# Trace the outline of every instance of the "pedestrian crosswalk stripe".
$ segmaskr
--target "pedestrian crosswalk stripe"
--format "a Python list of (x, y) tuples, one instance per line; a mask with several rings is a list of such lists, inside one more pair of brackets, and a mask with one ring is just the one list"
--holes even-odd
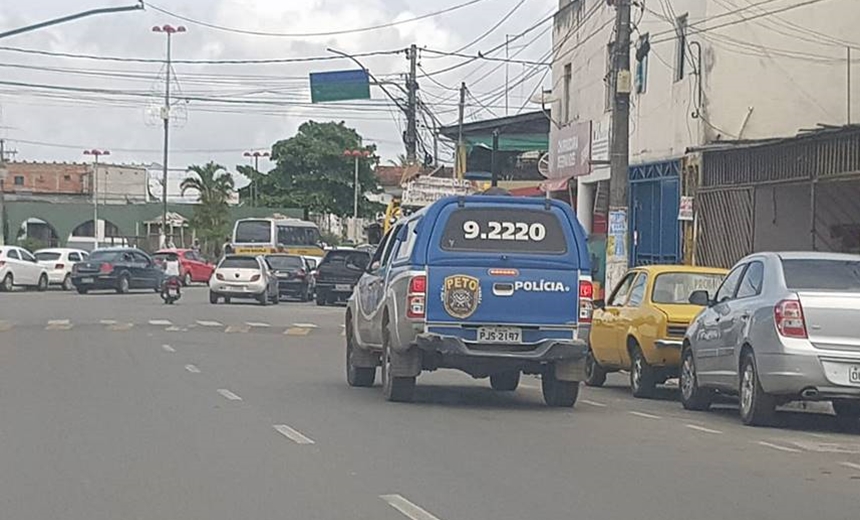
[(305, 336), (309, 334), (311, 329), (307, 328), (299, 327), (293, 327), (285, 330), (284, 334), (292, 336)]
[(245, 324), (251, 327), (266, 328), (270, 327), (270, 324), (266, 323), (258, 322), (246, 322)]
[(169, 320), (156, 319), (158, 320), (149, 320), (149, 324), (155, 326), (171, 326), (172, 322)]
[(223, 326), (223, 324), (217, 321), (196, 320), (198, 321), (195, 322), (199, 325), (207, 327), (219, 327)]
[(102, 325), (113, 325), (117, 323), (117, 321), (115, 320), (104, 319), (99, 322)]
[(126, 331), (130, 330), (134, 327), (134, 323), (118, 323), (108, 326), (108, 330), (113, 331)]
[(245, 333), (250, 330), (250, 326), (244, 325), (231, 325), (226, 327), (225, 332), (228, 333)]
[(293, 327), (300, 328), (308, 328), (310, 329), (317, 328), (317, 325), (309, 323), (295, 323), (294, 322)]
[(57, 320), (49, 320), (48, 325), (44, 328), (47, 330), (70, 330), (73, 326), (69, 319), (59, 319)]

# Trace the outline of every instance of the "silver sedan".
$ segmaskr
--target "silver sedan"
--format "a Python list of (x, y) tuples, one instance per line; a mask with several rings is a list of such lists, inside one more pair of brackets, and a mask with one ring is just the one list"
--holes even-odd
[(860, 256), (810, 252), (806, 253), (759, 253), (744, 258), (732, 269), (715, 295), (700, 292), (692, 293), (691, 302), (706, 305), (688, 329), (683, 347), (680, 381), (682, 403), (686, 409), (706, 410), (717, 393), (738, 394), (740, 399), (740, 414), (745, 425), (771, 424), (776, 406), (798, 400), (831, 401), (838, 416), (851, 420), (860, 419)]

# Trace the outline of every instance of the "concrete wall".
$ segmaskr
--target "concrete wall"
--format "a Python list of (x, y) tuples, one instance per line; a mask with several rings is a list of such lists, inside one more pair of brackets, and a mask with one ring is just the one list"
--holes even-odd
[(130, 202), (147, 202), (147, 171), (145, 167), (141, 166), (117, 165), (100, 163), (97, 172), (97, 190), (100, 203), (115, 204), (124, 204)]

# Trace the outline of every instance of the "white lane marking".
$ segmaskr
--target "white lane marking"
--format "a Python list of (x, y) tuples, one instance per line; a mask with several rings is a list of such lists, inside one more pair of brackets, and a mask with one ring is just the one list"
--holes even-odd
[(293, 327), (300, 328), (309, 328), (313, 329), (314, 328), (318, 328), (317, 325), (309, 323), (295, 323), (294, 322)]
[(165, 352), (174, 353), (177, 351), (174, 348), (167, 344), (163, 344), (162, 347), (162, 348)]
[(310, 333), (311, 329), (307, 328), (294, 327), (285, 330), (283, 335), (296, 336), (306, 336)]
[(0, 332), (3, 332), (8, 331), (12, 329), (13, 325), (11, 322), (0, 320)]
[(156, 320), (149, 320), (149, 325), (156, 326), (171, 326), (172, 322), (169, 320), (158, 319)]
[(225, 389), (218, 389), (217, 392), (225, 398), (232, 401), (242, 401), (242, 398), (229, 390)]
[(719, 430), (712, 429), (700, 426), (693, 424), (685, 424), (685, 427), (694, 430), (706, 433), (715, 434), (722, 434), (723, 432)]
[(267, 328), (271, 326), (271, 325), (267, 323), (257, 322), (245, 322), (246, 325), (252, 327)]
[(201, 373), (200, 369), (196, 366), (192, 364), (188, 364), (186, 365), (185, 366), (185, 370), (189, 371), (187, 372), (198, 374), (196, 373)]
[(56, 319), (54, 320), (48, 320), (48, 325), (66, 325), (70, 324), (70, 320), (68, 319)]
[(627, 413), (637, 416), (645, 418), (654, 419), (662, 419), (662, 417), (655, 415), (647, 413), (634, 411), (630, 411)]
[(251, 327), (247, 325), (230, 325), (225, 328), (224, 333), (246, 333), (250, 331)]
[(219, 327), (223, 326), (223, 324), (217, 321), (197, 320), (196, 323), (201, 326), (210, 327)]
[(607, 405), (599, 402), (583, 399), (582, 402), (591, 406), (600, 407), (607, 407)]
[(116, 320), (104, 319), (99, 322), (102, 325), (113, 325), (117, 323), (117, 321)]
[(840, 465), (844, 467), (856, 470), (860, 470), (860, 464), (858, 464), (850, 462), (841, 462)]
[(314, 444), (314, 441), (296, 430), (286, 425), (281, 424), (279, 425), (273, 425), (274, 429), (289, 439), (298, 444), (307, 445)]
[(391, 494), (389, 495), (381, 495), (380, 498), (386, 502), (392, 507), (404, 515), (412, 520), (440, 520), (439, 518), (432, 514), (398, 494)]
[(800, 453), (803, 451), (796, 449), (787, 447), (771, 443), (764, 441), (758, 441), (757, 444), (777, 450), (790, 453)]

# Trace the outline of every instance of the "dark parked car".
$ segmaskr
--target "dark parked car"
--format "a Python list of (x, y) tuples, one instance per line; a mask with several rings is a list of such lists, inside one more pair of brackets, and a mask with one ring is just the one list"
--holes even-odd
[(317, 305), (333, 304), (338, 301), (346, 300), (352, 293), (355, 286), (368, 266), (371, 256), (369, 252), (353, 249), (336, 249), (328, 252), (317, 269), (316, 286), (316, 301)]
[(122, 295), (132, 289), (151, 289), (157, 292), (160, 291), (163, 276), (163, 272), (147, 254), (140, 250), (133, 248), (106, 248), (93, 251), (87, 261), (75, 264), (72, 274), (72, 281), (79, 294), (85, 294), (91, 290), (114, 290)]
[(279, 297), (293, 297), (305, 302), (311, 299), (314, 293), (313, 278), (310, 273), (311, 269), (307, 262), (302, 256), (281, 254), (266, 255), (266, 260), (278, 280), (278, 287)]

